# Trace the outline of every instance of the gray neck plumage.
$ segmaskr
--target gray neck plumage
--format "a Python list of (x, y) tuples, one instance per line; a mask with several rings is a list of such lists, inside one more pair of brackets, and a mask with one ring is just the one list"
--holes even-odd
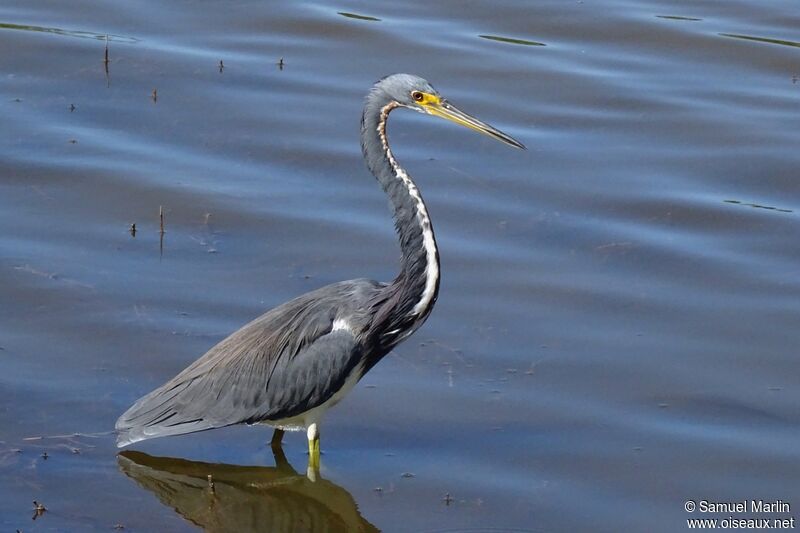
[(400, 105), (390, 100), (375, 98), (373, 94), (367, 101), (362, 119), (361, 134), (362, 149), (368, 166), (379, 182), (390, 200), (402, 252), (402, 265), (401, 272), (388, 289), (389, 295), (378, 315), (387, 344), (395, 344), (413, 332), (427, 318), (438, 296), (439, 282), (439, 255), (430, 219), (421, 195), (412, 179), (397, 163), (389, 147), (386, 131), (386, 124), (389, 113)]

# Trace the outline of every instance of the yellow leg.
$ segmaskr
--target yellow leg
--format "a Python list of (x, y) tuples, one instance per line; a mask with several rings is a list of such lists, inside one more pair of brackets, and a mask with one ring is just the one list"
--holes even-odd
[(316, 470), (318, 470), (320, 465), (320, 442), (318, 428), (316, 423), (309, 425), (307, 433), (309, 450), (309, 468)]
[(320, 463), (320, 442), (318, 437), (315, 439), (308, 441), (309, 447), (309, 466), (316, 469), (319, 469)]

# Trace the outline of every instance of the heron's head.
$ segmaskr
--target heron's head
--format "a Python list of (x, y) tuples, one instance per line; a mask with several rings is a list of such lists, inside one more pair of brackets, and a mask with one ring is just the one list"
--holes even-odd
[(458, 109), (448, 101), (427, 81), (420, 77), (408, 74), (394, 74), (379, 81), (373, 90), (382, 92), (391, 100), (402, 106), (418, 112), (443, 118), (492, 137), (517, 148), (525, 149), (524, 145), (510, 136), (488, 124)]

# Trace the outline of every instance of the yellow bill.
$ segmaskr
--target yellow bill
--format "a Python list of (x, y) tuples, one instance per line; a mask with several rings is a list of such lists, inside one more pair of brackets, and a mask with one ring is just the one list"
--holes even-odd
[(484, 134), (494, 138), (509, 145), (522, 149), (527, 149), (523, 144), (507, 134), (488, 124), (460, 110), (448, 102), (433, 95), (423, 93), (425, 97), (423, 101), (419, 102), (427, 113), (446, 119)]

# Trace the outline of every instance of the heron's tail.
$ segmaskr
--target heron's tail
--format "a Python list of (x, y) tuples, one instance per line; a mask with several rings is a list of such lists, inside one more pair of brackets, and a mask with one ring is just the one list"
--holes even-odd
[(161, 426), (155, 425), (149, 426), (121, 427), (118, 421), (116, 426), (117, 434), (117, 447), (121, 448), (137, 442), (154, 438), (192, 433), (215, 428), (204, 421), (196, 421), (198, 422), (187, 423), (177, 426)]
[(123, 447), (140, 441), (154, 438), (192, 433), (212, 429), (220, 426), (201, 417), (193, 416), (183, 407), (178, 399), (181, 387), (170, 387), (164, 386), (141, 398), (122, 415), (118, 419), (115, 425), (117, 433), (117, 447)]

